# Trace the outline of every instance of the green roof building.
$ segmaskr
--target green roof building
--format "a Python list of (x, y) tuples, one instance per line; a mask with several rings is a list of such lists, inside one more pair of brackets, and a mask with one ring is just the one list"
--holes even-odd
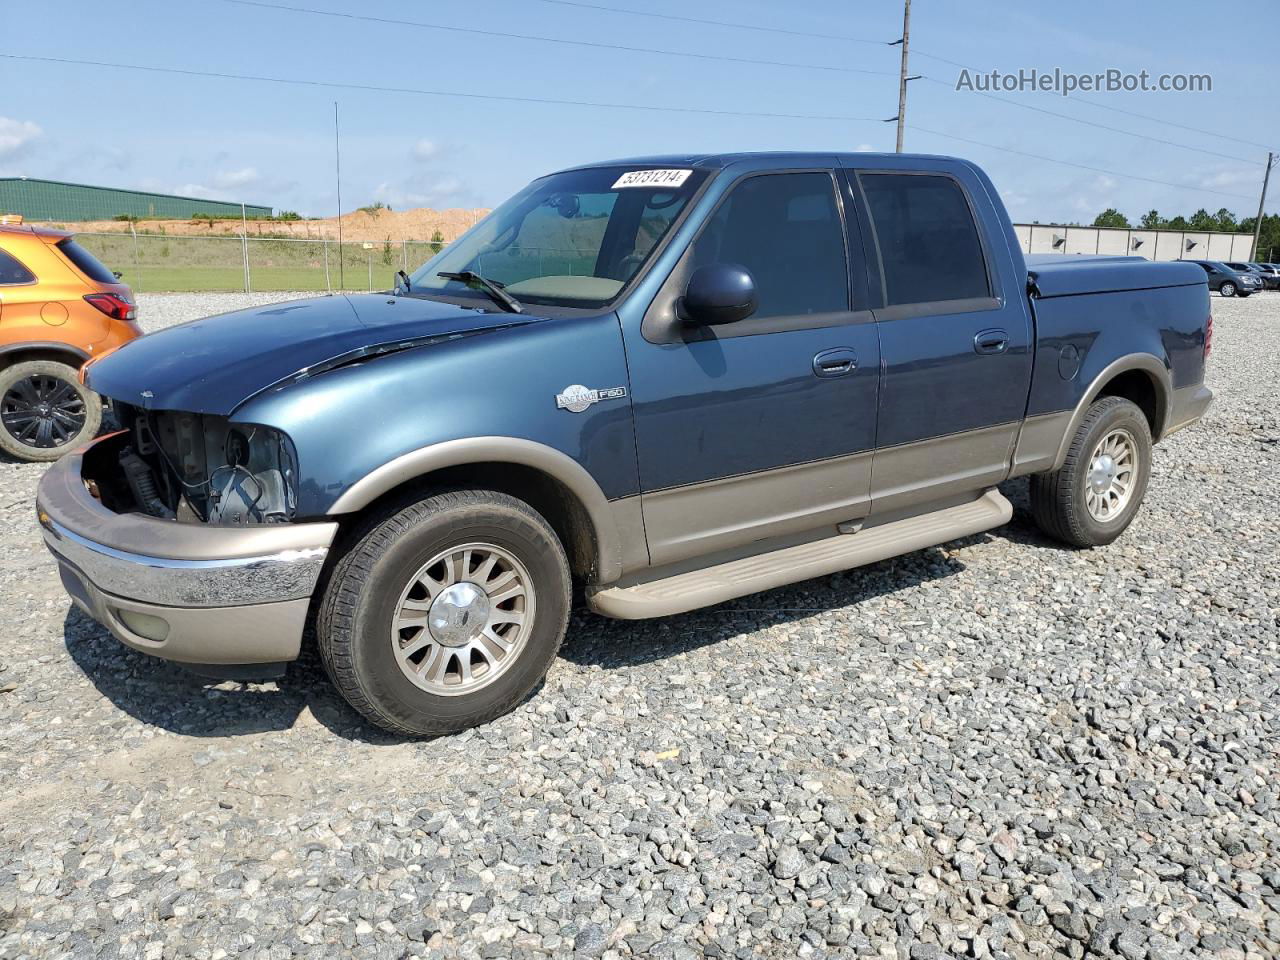
[[(28, 222), (105, 220), (124, 215), (147, 219), (189, 219), (197, 213), (229, 218), (241, 217), (241, 204), (148, 192), (21, 177), (0, 178), (0, 214), (21, 214)], [(250, 217), (271, 216), (272, 207), (245, 203), (243, 212)]]

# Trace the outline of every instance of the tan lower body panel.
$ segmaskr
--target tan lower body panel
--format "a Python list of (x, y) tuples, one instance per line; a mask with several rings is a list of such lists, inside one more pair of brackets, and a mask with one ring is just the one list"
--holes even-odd
[(957, 495), (979, 491), (1004, 481), (1008, 472), (1010, 455), (1018, 427), (1018, 423), (1008, 423), (877, 449), (875, 455), (871, 489), (873, 516), (936, 503)]
[(868, 513), (873, 454), (868, 452), (644, 494), (642, 499), (651, 563), (660, 565), (749, 543), (864, 517)]
[(640, 619), (680, 613), (795, 582), (878, 561), (990, 529), (1010, 520), (1012, 505), (994, 488), (972, 501), (941, 510), (870, 527), (853, 534), (844, 534), (779, 549), (771, 552), (729, 560), (702, 569), (688, 570), (663, 577), (661, 571), (647, 571), (644, 579), (629, 576), (612, 586), (587, 591), (588, 605), (600, 614), (622, 619)]
[(1214, 398), (1211, 390), (1202, 383), (1174, 390), (1170, 408), (1169, 423), (1164, 432), (1163, 439), (1196, 422), (1204, 415)]
[(1073, 413), (1070, 409), (1028, 417), (1024, 422), (1017, 441), (1010, 476), (1014, 477), (1053, 469), (1065, 435), (1071, 424)]

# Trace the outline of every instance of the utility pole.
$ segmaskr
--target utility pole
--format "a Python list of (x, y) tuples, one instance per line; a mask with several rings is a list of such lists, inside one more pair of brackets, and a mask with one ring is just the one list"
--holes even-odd
[(247, 225), (246, 208), (244, 202), (241, 202), (242, 216), (242, 253), (244, 265), (244, 284), (246, 293), (251, 293), (251, 288), (250, 267), (249, 263), (247, 243)]
[(343, 257), (341, 211), (340, 172), (339, 123), (338, 102), (334, 101), (335, 150), (335, 177), (337, 205), (338, 258), (339, 290), (345, 289), (343, 271)]
[(909, 47), (909, 31), (911, 0), (904, 0), (904, 22), (902, 38), (888, 45), (901, 45), (901, 52), (898, 113), (894, 119), (897, 123), (896, 140), (896, 152), (901, 153), (903, 148), (907, 94), (907, 85), (909, 81), (920, 77), (908, 75)]
[(1260, 231), (1271, 169), (1280, 158), (1276, 158), (1273, 153), (1269, 151), (1267, 162), (1254, 232), (1252, 251), (1252, 256), (1257, 257)]

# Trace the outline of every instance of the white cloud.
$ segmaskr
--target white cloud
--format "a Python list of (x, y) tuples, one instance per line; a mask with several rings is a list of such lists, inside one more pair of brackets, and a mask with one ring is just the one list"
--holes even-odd
[(1241, 189), (1258, 190), (1260, 186), (1260, 172), (1251, 170), (1231, 169), (1229, 170), (1220, 170), (1205, 177), (1203, 182), (1204, 186), (1213, 189), (1227, 188), (1232, 190)]
[(213, 183), (217, 188), (226, 190), (253, 185), (261, 182), (262, 178), (256, 169), (252, 167), (247, 167), (237, 170), (223, 171), (216, 173), (213, 177)]
[(1072, 219), (1091, 224), (1094, 217), (1103, 210), (1112, 206), (1120, 206), (1126, 198), (1125, 194), (1116, 190), (1118, 184), (1115, 178), (1102, 174), (1089, 177), (1082, 177), (1069, 184), (1066, 193), (1071, 199)]
[(234, 198), (228, 193), (214, 187), (196, 183), (185, 183), (160, 191), (198, 199), (230, 201)]
[(437, 158), (440, 152), (439, 146), (434, 142), (425, 138), (417, 140), (411, 149), (411, 157), (416, 160), (421, 161), (428, 161)]
[(31, 121), (22, 121), (0, 116), (0, 157), (6, 157), (15, 156), (43, 136), (43, 131), (38, 125)]
[(466, 193), (466, 185), (457, 177), (445, 175), (432, 179), (417, 179), (398, 184), (383, 182), (373, 190), (373, 199), (386, 203), (398, 210), (426, 207), (440, 209), (461, 204)]
[(854, 149), (858, 152), (876, 152), (876, 148), (872, 145), (868, 143), (861, 143)]
[(261, 175), (253, 166), (236, 169), (226, 169), (214, 172), (203, 182), (188, 182), (177, 186), (144, 184), (142, 189), (150, 189), (203, 199), (237, 203), (238, 202), (266, 203), (278, 206), (284, 202), (279, 197), (295, 188), (296, 182), (287, 179)]

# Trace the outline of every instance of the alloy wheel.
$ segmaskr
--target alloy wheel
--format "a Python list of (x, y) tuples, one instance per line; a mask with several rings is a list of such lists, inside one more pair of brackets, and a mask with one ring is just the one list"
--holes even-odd
[(1090, 515), (1098, 522), (1109, 522), (1118, 518), (1128, 504), (1136, 484), (1140, 467), (1137, 454), (1137, 443), (1127, 429), (1118, 429), (1108, 432), (1096, 446), (1090, 459), (1090, 466), (1085, 478), (1085, 502)]
[(494, 681), (518, 659), (531, 631), (535, 610), (535, 595), (531, 577), (523, 564), (511, 552), (489, 543), (471, 543), (443, 550), (421, 567), (401, 593), (396, 609), (390, 637), (396, 660), (403, 674), (415, 685), (434, 695), (452, 696), (470, 694)]
[(14, 383), (0, 400), (0, 418), (6, 431), (17, 441), (27, 446), (44, 449), (59, 447), (76, 438), (84, 429), (87, 413), (84, 401), (73, 385), (58, 377), (42, 373), (32, 375)]

